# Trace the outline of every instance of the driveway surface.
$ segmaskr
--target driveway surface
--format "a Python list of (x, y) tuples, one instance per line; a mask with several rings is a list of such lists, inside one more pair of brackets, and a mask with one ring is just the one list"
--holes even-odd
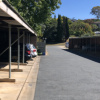
[(39, 72), (37, 82), (36, 90), (34, 100), (100, 100), (100, 63), (86, 58), (76, 54), (75, 53), (64, 50), (61, 48), (57, 46), (47, 46), (48, 55), (46, 56), (42, 56), (41, 58)]

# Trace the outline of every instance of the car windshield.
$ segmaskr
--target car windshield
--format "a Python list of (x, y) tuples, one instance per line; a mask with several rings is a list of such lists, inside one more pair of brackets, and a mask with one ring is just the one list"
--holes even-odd
[(29, 49), (30, 51), (30, 49), (29, 45), (26, 45), (27, 49)]
[(34, 45), (30, 45), (30, 48), (35, 49), (35, 46)]

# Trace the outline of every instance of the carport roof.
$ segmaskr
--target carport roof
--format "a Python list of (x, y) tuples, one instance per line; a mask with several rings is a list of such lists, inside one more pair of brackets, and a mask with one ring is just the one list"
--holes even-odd
[(26, 29), (33, 34), (37, 36), (36, 32), (32, 29), (32, 28), (21, 16), (9, 3), (7, 0), (0, 0), (0, 23), (1, 25), (3, 21), (3, 24), (6, 23), (16, 27), (20, 28), (24, 29), (22, 28)]
[(69, 39), (78, 39), (89, 38), (96, 38), (100, 37), (100, 36), (86, 36), (82, 37), (69, 37)]

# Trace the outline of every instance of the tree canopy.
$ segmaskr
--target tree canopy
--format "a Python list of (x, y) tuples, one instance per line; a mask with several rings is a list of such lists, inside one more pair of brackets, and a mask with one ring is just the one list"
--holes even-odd
[(99, 20), (97, 19), (87, 19), (85, 20), (84, 21), (84, 22), (89, 24), (92, 28), (92, 31), (96, 31), (98, 28), (99, 27), (95, 24), (93, 23)]
[(44, 31), (43, 37), (46, 38), (47, 38), (47, 42), (55, 42), (57, 34), (57, 20), (54, 18), (48, 18), (46, 23), (45, 24), (46, 27)]
[(62, 32), (62, 24), (61, 15), (58, 15), (58, 16), (57, 29), (57, 42), (62, 42), (63, 33)]
[(65, 42), (67, 38), (68, 40), (69, 36), (69, 22), (71, 25), (71, 20), (70, 22), (68, 18), (64, 16), (58, 15), (58, 16), (57, 20), (55, 15), (54, 18), (48, 18), (48, 21), (46, 21), (45, 26), (46, 26), (43, 37), (46, 38), (47, 38), (47, 42), (50, 42), (48, 43), (53, 42), (57, 43), (60, 42)]
[(38, 29), (36, 28), (37, 24), (38, 24), (38, 25), (45, 22), (46, 21), (48, 17), (50, 17), (53, 12), (51, 11), (54, 11), (60, 7), (61, 1), (62, 0), (8, 0), (15, 8), (22, 16), (23, 18), (24, 16), (24, 18), (33, 28)]
[(85, 22), (79, 20), (75, 22), (73, 22), (70, 26), (70, 34), (73, 35), (77, 36), (88, 35), (93, 35), (92, 28), (88, 23), (83, 23)]
[(64, 39), (66, 41), (69, 37), (69, 23), (71, 22), (67, 17), (63, 16), (62, 19), (63, 20), (62, 23), (62, 27), (63, 31), (62, 29), (63, 35), (62, 33), (63, 37), (63, 41)]
[(100, 17), (100, 6), (96, 6), (91, 9), (91, 14), (95, 15), (97, 18), (98, 20)]

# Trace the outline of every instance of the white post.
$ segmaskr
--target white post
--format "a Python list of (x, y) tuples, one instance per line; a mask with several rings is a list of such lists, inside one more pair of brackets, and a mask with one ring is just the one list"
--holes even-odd
[(9, 78), (11, 78), (11, 25), (9, 25)]

